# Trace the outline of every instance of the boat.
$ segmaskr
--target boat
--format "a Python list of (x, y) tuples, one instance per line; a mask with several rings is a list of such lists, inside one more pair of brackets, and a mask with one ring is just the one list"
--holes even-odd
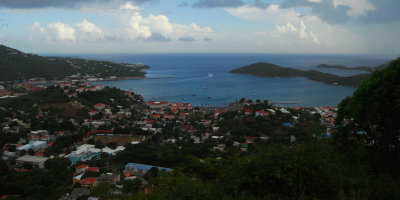
[(203, 89), (207, 89), (209, 87), (205, 86), (204, 85)]
[(192, 94), (192, 96), (197, 96), (194, 94)]
[(211, 96), (208, 96), (208, 98), (211, 98)]

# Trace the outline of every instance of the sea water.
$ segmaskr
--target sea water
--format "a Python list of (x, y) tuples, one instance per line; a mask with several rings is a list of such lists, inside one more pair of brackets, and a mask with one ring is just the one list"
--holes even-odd
[[(241, 98), (266, 100), (277, 103), (291, 103), (303, 106), (335, 106), (344, 98), (352, 94), (356, 88), (352, 87), (326, 84), (312, 81), (302, 77), (288, 78), (268, 78), (242, 74), (233, 74), (228, 71), (257, 62), (268, 62), (282, 66), (305, 70), (314, 69), (343, 76), (349, 76), (366, 72), (334, 69), (322, 69), (315, 67), (320, 64), (343, 65), (350, 67), (361, 66), (376, 66), (387, 62), (390, 58), (376, 57), (365, 55), (321, 55), (299, 54), (89, 54), (85, 55), (63, 55), (88, 59), (105, 60), (124, 63), (143, 63), (151, 67), (145, 71), (147, 79), (109, 81), (101, 82), (107, 86), (111, 86), (141, 94), (146, 100), (177, 102), (189, 102), (198, 106), (223, 106), (236, 101)], [(293, 104), (285, 104), (290, 106)]]

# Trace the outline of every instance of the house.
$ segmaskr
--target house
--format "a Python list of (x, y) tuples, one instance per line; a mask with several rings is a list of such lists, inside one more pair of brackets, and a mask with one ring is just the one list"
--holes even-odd
[(88, 167), (87, 171), (94, 172), (99, 172), (99, 167)]
[(88, 169), (89, 166), (87, 164), (83, 164), (76, 167), (76, 173), (79, 174), (83, 173), (84, 172)]
[(129, 163), (125, 165), (125, 168), (123, 172), (125, 176), (136, 175), (142, 176), (147, 173), (147, 171), (154, 167), (159, 168), (157, 169), (161, 171), (164, 170), (167, 172), (169, 172), (173, 169), (161, 167), (148, 165), (135, 163)]
[(174, 115), (164, 114), (163, 117), (164, 119), (171, 120), (175, 118), (175, 116)]
[(251, 144), (255, 142), (255, 137), (247, 136), (246, 139), (246, 143)]
[(86, 90), (82, 87), (80, 87), (76, 89), (77, 94), (78, 93), (81, 93), (85, 91)]
[(93, 177), (87, 177), (89, 178), (82, 179), (80, 182), (81, 186), (84, 187), (91, 187), (96, 185), (97, 183), (97, 178)]
[(147, 104), (146, 105), (150, 106), (151, 109), (159, 109), (168, 107), (168, 102), (164, 101), (159, 102), (155, 101), (149, 101), (145, 103)]
[(118, 182), (120, 181), (120, 175), (118, 174), (109, 173), (106, 173), (102, 174), (98, 179), (97, 177), (97, 182), (100, 183), (105, 183), (114, 185)]
[(95, 116), (98, 112), (93, 110), (94, 111), (90, 111), (89, 114), (90, 118), (91, 117)]
[(253, 110), (249, 109), (245, 109), (245, 115), (252, 115), (253, 114)]
[(26, 163), (31, 165), (35, 168), (39, 168), (44, 169), (44, 162), (50, 158), (46, 157), (41, 157), (28, 155), (24, 155), (16, 159), (16, 164), (20, 165), (21, 166)]
[(263, 111), (256, 111), (256, 117), (267, 117), (269, 114), (269, 112)]
[(100, 110), (104, 109), (106, 105), (102, 103), (98, 103), (94, 105), (94, 107), (96, 110)]
[(76, 97), (77, 97), (77, 93), (75, 92), (73, 93), (68, 95), (69, 98)]

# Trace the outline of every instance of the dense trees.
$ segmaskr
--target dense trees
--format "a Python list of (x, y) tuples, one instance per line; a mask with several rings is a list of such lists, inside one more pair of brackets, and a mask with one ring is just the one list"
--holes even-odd
[(345, 125), (344, 130), (346, 137), (356, 137), (362, 139), (371, 149), (375, 153), (376, 165), (381, 170), (387, 170), (398, 175), (400, 172), (398, 167), (400, 162), (400, 124), (398, 121), (400, 118), (400, 58), (390, 64), (387, 68), (381, 71), (377, 71), (372, 74), (372, 78), (365, 82), (354, 92), (353, 96), (345, 98), (339, 105), (339, 108), (337, 120), (337, 124), (341, 125)]

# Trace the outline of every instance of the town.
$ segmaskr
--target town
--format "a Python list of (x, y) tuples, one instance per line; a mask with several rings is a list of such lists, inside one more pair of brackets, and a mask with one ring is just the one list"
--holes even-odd
[[(106, 87), (102, 84), (96, 84), (81, 82), (59, 84), (48, 88), (23, 85), (31, 93), (15, 98), (4, 98), (0, 105), (2, 157), (8, 171), (15, 173), (31, 173), (35, 171), (48, 171), (52, 162), (65, 163), (64, 169), (71, 169), (65, 176), (71, 179), (62, 184), (68, 191), (57, 199), (77, 199), (82, 196), (87, 196), (91, 199), (102, 198), (108, 195), (120, 196), (130, 192), (141, 191), (147, 194), (151, 192), (153, 177), (167, 173), (186, 160), (185, 154), (194, 155), (200, 158), (214, 157), (219, 158), (228, 155), (250, 155), (258, 145), (265, 145), (274, 141), (284, 141), (292, 143), (307, 137), (329, 137), (331, 132), (335, 130), (334, 120), (336, 116), (337, 107), (324, 107), (304, 108), (296, 105), (291, 108), (277, 107), (266, 101), (242, 99), (225, 107), (198, 107), (186, 102), (144, 101), (141, 96), (132, 92)], [(96, 188), (106, 187), (108, 192), (97, 192)], [(2, 196), (20, 195), (20, 192), (10, 193)]]

